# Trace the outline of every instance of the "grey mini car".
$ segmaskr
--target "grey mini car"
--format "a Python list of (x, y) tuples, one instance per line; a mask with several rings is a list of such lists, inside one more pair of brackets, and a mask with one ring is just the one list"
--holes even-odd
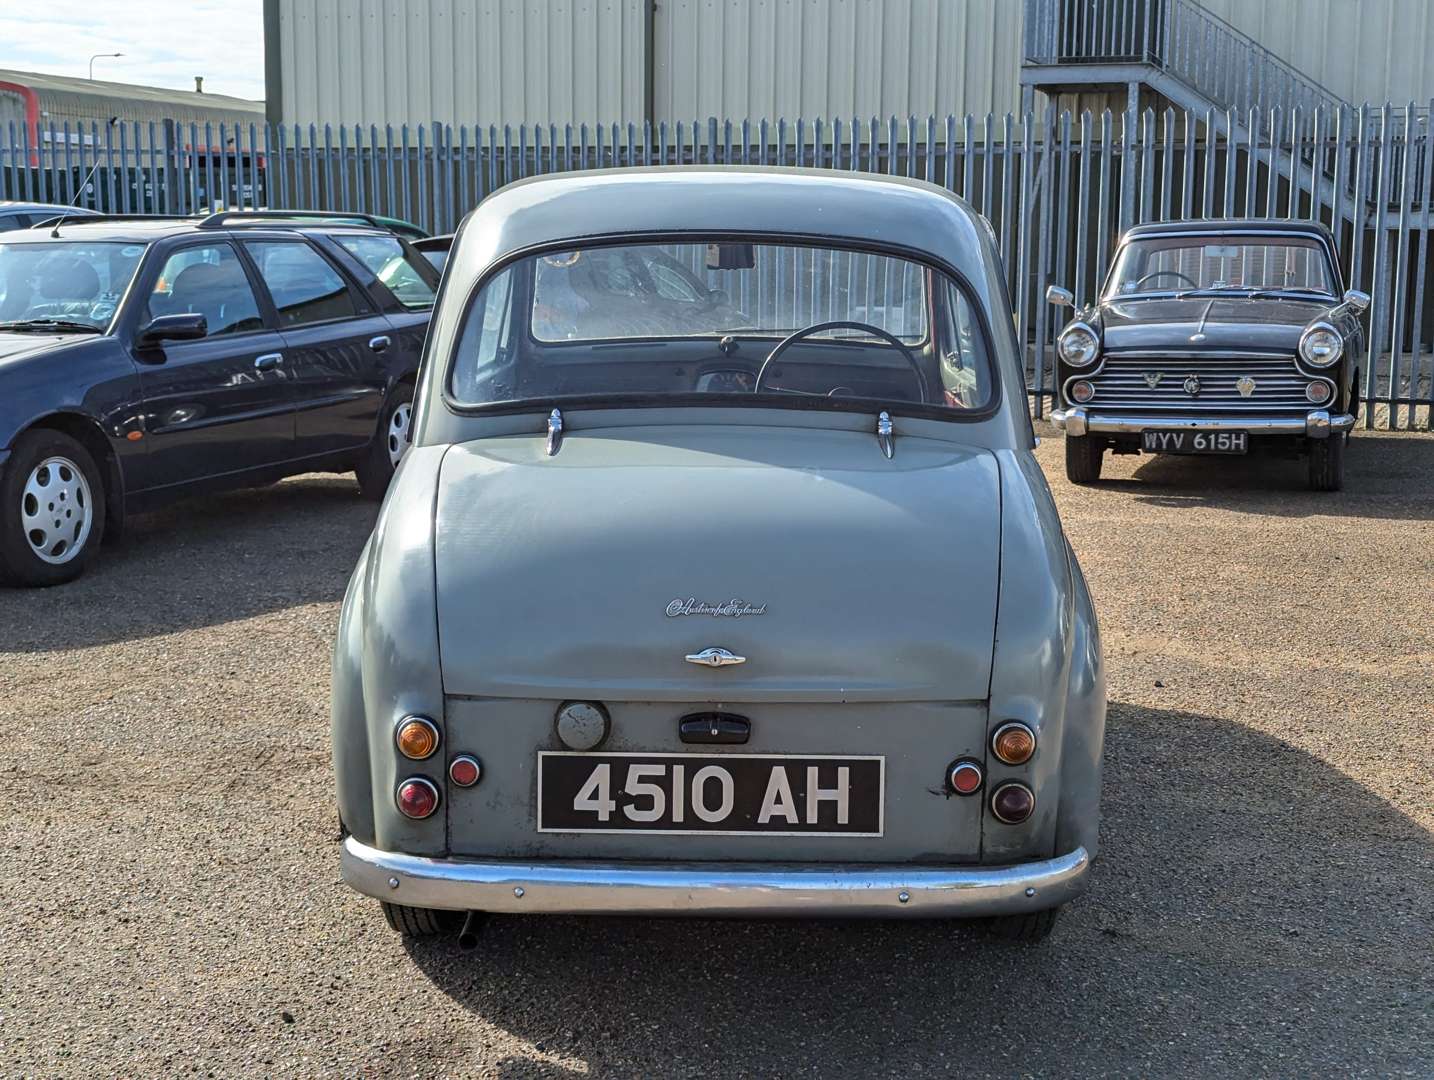
[(393, 928), (410, 935), (455, 931), (466, 945), (488, 912), (839, 916), (971, 917), (1015, 938), (1039, 938), (1084, 885), (1096, 850), (1105, 696), (1098, 631), (1087, 590), (1037, 462), (1008, 299), (990, 227), (958, 198), (922, 182), (829, 172), (695, 167), (601, 172), (513, 183), (470, 213), (456, 237), (420, 375), (412, 439), (345, 597), (334, 660), (332, 722), (345, 881), (381, 902)]

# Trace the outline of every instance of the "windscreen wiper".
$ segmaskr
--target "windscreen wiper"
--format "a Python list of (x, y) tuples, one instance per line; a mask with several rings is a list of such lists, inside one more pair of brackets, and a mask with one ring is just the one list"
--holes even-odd
[(102, 334), (104, 329), (93, 324), (74, 320), (41, 318), (35, 319), (0, 322), (0, 331), (11, 331), (20, 332), (43, 331), (78, 332)]

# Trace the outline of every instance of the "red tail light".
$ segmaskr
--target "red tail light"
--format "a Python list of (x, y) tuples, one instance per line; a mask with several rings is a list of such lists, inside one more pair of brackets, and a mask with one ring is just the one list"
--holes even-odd
[(974, 794), (981, 788), (984, 778), (980, 765), (973, 761), (963, 760), (953, 763), (949, 770), (947, 778), (950, 788), (955, 794), (964, 796)]
[(402, 782), (398, 787), (395, 799), (397, 807), (404, 816), (413, 819), (423, 819), (432, 815), (437, 809), (439, 802), (439, 794), (434, 784), (424, 777), (413, 777)]
[(1009, 824), (1018, 824), (1028, 819), (1033, 811), (1035, 800), (1033, 792), (1024, 785), (1016, 782), (1008, 782), (997, 788), (991, 799), (991, 811), (999, 821)]

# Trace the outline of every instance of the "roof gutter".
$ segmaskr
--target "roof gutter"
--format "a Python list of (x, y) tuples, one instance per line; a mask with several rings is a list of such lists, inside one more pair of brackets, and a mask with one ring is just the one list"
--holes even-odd
[(30, 150), (30, 167), (39, 168), (39, 129), (40, 107), (38, 94), (30, 87), (23, 84), (0, 80), (0, 92), (14, 93), (21, 98), (24, 104), (25, 117), (24, 124), (29, 136)]

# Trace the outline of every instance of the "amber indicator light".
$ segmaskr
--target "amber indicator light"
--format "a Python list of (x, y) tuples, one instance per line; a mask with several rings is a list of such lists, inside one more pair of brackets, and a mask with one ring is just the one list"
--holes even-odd
[(432, 755), (438, 747), (439, 737), (436, 726), (429, 720), (423, 717), (411, 716), (401, 721), (396, 731), (395, 739), (398, 749), (404, 756), (413, 760), (423, 760)]
[(993, 737), (992, 748), (996, 757), (1005, 764), (1020, 765), (1030, 760), (1036, 750), (1036, 741), (1034, 733), (1025, 725), (1018, 722), (1010, 722), (999, 727)]

